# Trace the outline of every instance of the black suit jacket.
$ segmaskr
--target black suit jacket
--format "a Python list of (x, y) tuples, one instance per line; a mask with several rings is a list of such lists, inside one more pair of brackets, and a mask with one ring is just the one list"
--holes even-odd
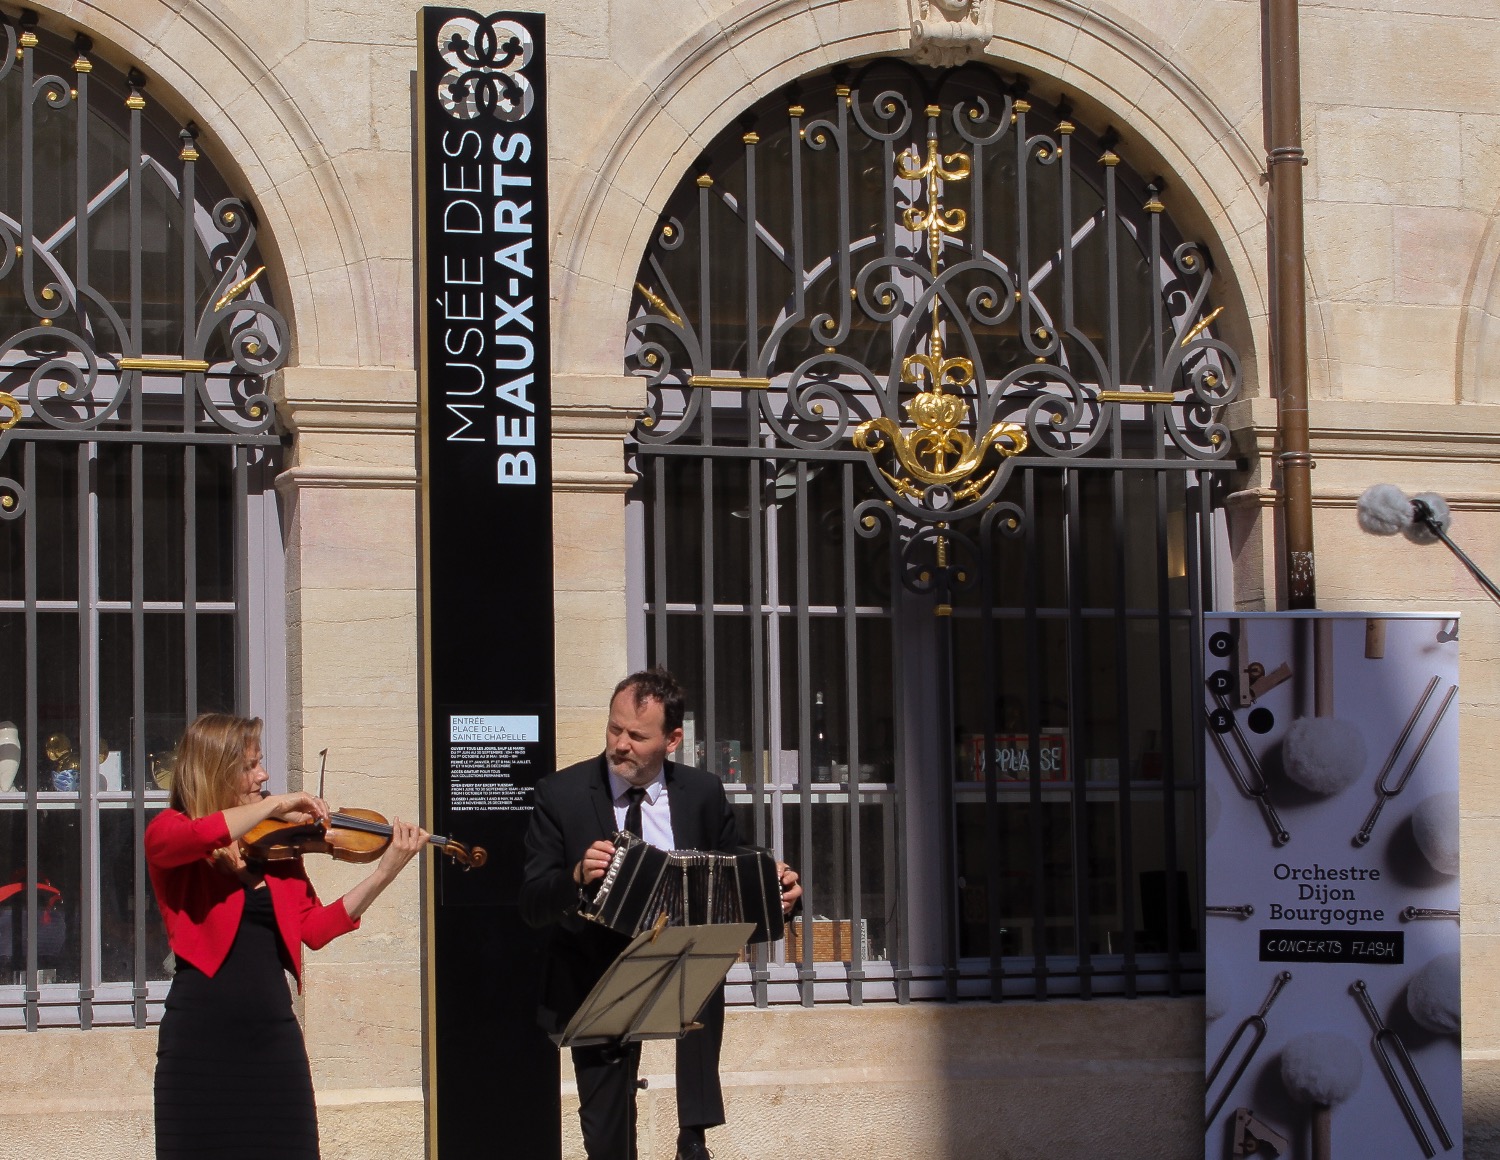
[[(549, 929), (539, 1021), (550, 1034), (559, 1033), (628, 941), (624, 936), (577, 916), (581, 893), (571, 874), (592, 842), (612, 839), (616, 829), (605, 758), (600, 755), (543, 777), (535, 789), (534, 808), (525, 841), (526, 861), (520, 899), (522, 916), (531, 926)], [(736, 822), (719, 778), (705, 771), (667, 761), (664, 770), (674, 842), (678, 849), (729, 850), (740, 844)]]

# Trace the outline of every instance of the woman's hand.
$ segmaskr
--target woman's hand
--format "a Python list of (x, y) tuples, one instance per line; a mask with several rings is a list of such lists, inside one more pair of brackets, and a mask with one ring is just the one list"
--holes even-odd
[(329, 808), (323, 800), (305, 792), (297, 792), (267, 797), (263, 804), (268, 810), (267, 818), (273, 818), (295, 824), (304, 824), (317, 820), (328, 821), (331, 815)]
[(393, 880), (407, 864), (428, 842), (428, 833), (415, 824), (392, 818), (392, 837), (378, 864), (378, 870)]
[(306, 792), (297, 792), (270, 796), (225, 809), (223, 813), (231, 841), (239, 839), (263, 822), (273, 818), (293, 824), (305, 824), (317, 820), (327, 821), (330, 816), (329, 808), (322, 800)]
[(344, 906), (351, 919), (358, 919), (370, 905), (399, 874), (406, 865), (428, 842), (429, 834), (417, 825), (393, 817), (391, 840), (373, 871), (343, 897)]

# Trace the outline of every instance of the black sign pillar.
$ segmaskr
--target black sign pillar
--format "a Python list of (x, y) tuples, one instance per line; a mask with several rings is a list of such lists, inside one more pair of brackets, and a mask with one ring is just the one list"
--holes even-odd
[(542, 15), (428, 7), (419, 12), (418, 117), (418, 206), (423, 553), (424, 721), (429, 818), (434, 829), (488, 849), (489, 865), (468, 873), (439, 859), (428, 894), (427, 1008), (429, 1133), (433, 1153), (445, 1157), (560, 1158), (558, 1053), (536, 1024), (539, 941), (518, 917), (523, 841), (535, 782), (555, 765), (545, 42)]

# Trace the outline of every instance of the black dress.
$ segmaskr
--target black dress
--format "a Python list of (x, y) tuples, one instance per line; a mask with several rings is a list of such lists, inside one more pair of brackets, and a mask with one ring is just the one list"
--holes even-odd
[(227, 958), (212, 978), (179, 957), (160, 1028), (154, 1094), (157, 1160), (268, 1160), (317, 1160), (319, 1154), (313, 1089), (303, 1035), (294, 1015), (285, 974), (285, 952), (278, 935), (269, 888), (246, 888), (244, 914)]

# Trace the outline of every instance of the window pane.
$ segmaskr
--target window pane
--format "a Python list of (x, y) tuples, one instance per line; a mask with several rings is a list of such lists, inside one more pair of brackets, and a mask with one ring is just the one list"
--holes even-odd
[[(20, 612), (0, 612), (0, 656), (5, 659), (6, 675), (0, 682), (0, 793), (23, 790), (25, 781), (22, 765), (21, 732), (25, 723), (26, 689), (25, 617)], [(0, 875), (8, 871), (7, 859), (0, 856)]]
[[(1072, 807), (1064, 790), (1048, 789), (1041, 804), (1034, 807), (1019, 793), (1007, 792), (998, 811), (996, 882), (1000, 897), (1000, 924), (1004, 929), (1001, 954), (1033, 955), (1037, 949), (1036, 925), (1040, 916), (1042, 954), (1052, 955), (1076, 954)], [(969, 957), (989, 956), (991, 935), (988, 913), (989, 865), (984, 837), (985, 804), (969, 800), (957, 805), (957, 827), (960, 874), (960, 956)]]
[[(24, 520), (20, 518), (10, 519), (0, 518), (0, 600), (20, 600), (24, 598)], [(11, 478), (20, 486), (24, 478), (23, 463), (26, 445), (17, 443), (0, 455), (0, 477)], [(0, 649), (0, 656), (10, 655)], [(9, 498), (9, 491), (3, 494)]]
[(233, 712), (235, 708), (235, 622), (233, 614), (200, 614), (196, 619), (197, 641), (197, 712)]
[[(858, 883), (859, 921), (852, 921), (855, 884), (851, 871), (850, 808), (845, 794), (817, 794), (812, 803), (813, 861), (807, 866), (799, 866), (803, 812), (795, 800), (787, 804), (785, 822), (785, 857), (797, 867), (804, 883), (803, 915), (811, 924), (815, 962), (851, 962), (852, 948), (859, 948), (863, 960), (889, 960), (894, 944), (898, 889), (891, 862), (895, 837), (894, 800), (887, 794), (860, 794), (858, 810), (860, 873)], [(786, 961), (800, 962), (804, 920), (798, 919), (786, 945)]]
[[(136, 926), (135, 919), (136, 881), (135, 872), (137, 840), (133, 810), (125, 809), (105, 809), (100, 812), (100, 874), (101, 894), (98, 902), (100, 918), (101, 982), (128, 982), (134, 979)], [(165, 963), (170, 949), (152, 888), (148, 881), (143, 884), (146, 909), (144, 924), (146, 979), (162, 979), (171, 977)], [(145, 819), (148, 824), (159, 810), (149, 810)]]
[(98, 573), (99, 595), (102, 600), (127, 602), (132, 599), (133, 524), (132, 475), (132, 450), (128, 445), (107, 443), (98, 446), (95, 468), (98, 522)]
[[(37, 819), (37, 961), (40, 983), (76, 983), (79, 979), (79, 923), (81, 919), (80, 829), (78, 816), (75, 810), (40, 810)], [(25, 970), (27, 929), (23, 905), (9, 907), (12, 921), (10, 933), (10, 961), (12, 971)], [(5, 936), (0, 933), (0, 958), (5, 958)], [(24, 868), (20, 880), (24, 882)]]
[(80, 762), (79, 645), (77, 616), (73, 614), (38, 613), (38, 656), (39, 790), (64, 792), (77, 790)]
[(26, 899), (24, 889), (26, 874), (25, 814), (19, 810), (0, 811), (0, 985), (23, 984), (26, 964), (24, 923)]
[(78, 459), (80, 448), (61, 444), (43, 443), (36, 446), (36, 486), (26, 518), (34, 527), (37, 547), (36, 570), (38, 600), (77, 600), (78, 594)]
[(145, 616), (146, 708), (145, 731), (148, 753), (162, 753), (172, 749), (186, 725), (186, 684), (184, 664), (183, 619), (180, 614), (157, 613)]
[(183, 554), (184, 550), (183, 493), (183, 452), (179, 448), (149, 445), (143, 448), (142, 461), (144, 510), (140, 514), (143, 531), (143, 548), (144, 596), (147, 601), (181, 601), (183, 597)]
[(231, 467), (232, 449), (219, 447), (201, 447), (196, 449), (196, 562), (198, 586), (197, 598), (201, 601), (230, 601), (234, 599), (233, 486)]

